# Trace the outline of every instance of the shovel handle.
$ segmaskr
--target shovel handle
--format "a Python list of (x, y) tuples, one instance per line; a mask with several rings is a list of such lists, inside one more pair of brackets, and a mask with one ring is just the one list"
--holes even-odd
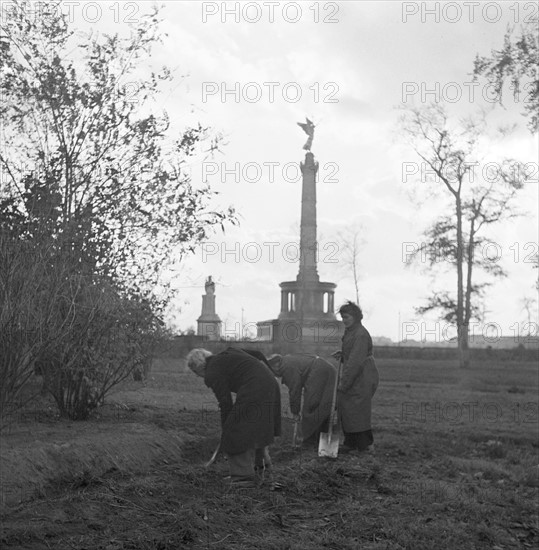
[(221, 443), (220, 441), (210, 459), (204, 466), (205, 468), (209, 468), (215, 461), (217, 457), (221, 447)]
[(328, 434), (330, 440), (333, 432), (333, 426), (335, 422), (337, 410), (336, 409), (336, 405), (337, 389), (339, 384), (343, 362), (342, 355), (339, 360), (339, 366), (338, 366), (336, 379), (333, 393), (330, 420)]
[(298, 424), (300, 422), (296, 421), (294, 423), (293, 440), (292, 442), (293, 446), (296, 446), (297, 442), (297, 438)]
[(297, 442), (298, 426), (300, 423), (302, 419), (303, 409), (304, 395), (304, 391), (302, 387), (302, 389), (300, 401), (300, 412), (299, 417), (294, 423), (293, 439), (292, 443), (294, 447), (297, 446)]

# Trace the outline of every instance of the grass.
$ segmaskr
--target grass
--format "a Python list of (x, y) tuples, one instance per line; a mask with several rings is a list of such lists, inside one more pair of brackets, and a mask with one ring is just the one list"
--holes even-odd
[(178, 361), (159, 359), (146, 383), (129, 382), (117, 390), (90, 422), (79, 423), (56, 420), (43, 402), (43, 414), (22, 415), (10, 431), (1, 436), (2, 483), (13, 490), (3, 492), (1, 548), (46, 549), (82, 548), (107, 550), (200, 548), (249, 550), (256, 549), (488, 549), (537, 547), (539, 540), (538, 509), (539, 483), (537, 391), (537, 366), (532, 364), (479, 364), (463, 372), (452, 362), (382, 360), (378, 363), (381, 381), (375, 400), (373, 418), (377, 454), (359, 458), (341, 455), (337, 460), (319, 459), (314, 449), (294, 450), (291, 445), (293, 425), (286, 410), (287, 394), (283, 390), (283, 434), (271, 449), (277, 479), (285, 485), (283, 492), (271, 491), (268, 487), (230, 491), (223, 479), (228, 467), (222, 459), (206, 471), (203, 466), (219, 439), (219, 416), (213, 394)]

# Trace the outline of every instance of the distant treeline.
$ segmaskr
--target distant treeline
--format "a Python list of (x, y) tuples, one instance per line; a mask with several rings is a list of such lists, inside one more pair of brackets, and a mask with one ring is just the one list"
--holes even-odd
[[(325, 357), (340, 348), (339, 343), (309, 342), (303, 345), (299, 343), (244, 340), (230, 340), (210, 341), (201, 336), (191, 335), (184, 335), (163, 342), (158, 351), (158, 355), (181, 359), (186, 356), (190, 349), (197, 347), (203, 347), (216, 353), (230, 346), (258, 350), (267, 355), (275, 353), (312, 353)], [(374, 346), (375, 357), (393, 359), (458, 360), (458, 349), (447, 347), (380, 346)], [(477, 361), (487, 361), (491, 360), (528, 362), (539, 361), (539, 349), (527, 349), (521, 344), (516, 347), (508, 349), (488, 348), (470, 348), (470, 359)]]

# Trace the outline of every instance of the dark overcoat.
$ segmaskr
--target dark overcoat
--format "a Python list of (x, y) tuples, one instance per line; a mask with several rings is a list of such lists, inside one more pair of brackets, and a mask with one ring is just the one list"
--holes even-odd
[[(261, 448), (271, 444), (275, 436), (281, 434), (281, 407), (279, 386), (272, 372), (259, 360), (241, 349), (229, 348), (206, 359), (205, 384), (212, 389), (219, 403), (222, 427), (221, 448), (225, 453), (232, 454), (242, 453), (251, 448)], [(233, 402), (232, 393), (236, 393), (236, 398)]]
[[(279, 368), (282, 378), (282, 383), (289, 388), (290, 409), (293, 415), (299, 414), (301, 408), (302, 418), (301, 424), (303, 439), (307, 439), (321, 429), (331, 413), (332, 398), (336, 380), (336, 368), (327, 361), (315, 355), (301, 354), (284, 355)], [(301, 407), (301, 400), (303, 390), (303, 407)]]
[(342, 341), (342, 351), (343, 363), (338, 394), (338, 408), (340, 421), (344, 432), (353, 433), (366, 431), (372, 429), (371, 422), (372, 399), (380, 381), (373, 354), (373, 346), (370, 334), (360, 321), (350, 327), (346, 328)]

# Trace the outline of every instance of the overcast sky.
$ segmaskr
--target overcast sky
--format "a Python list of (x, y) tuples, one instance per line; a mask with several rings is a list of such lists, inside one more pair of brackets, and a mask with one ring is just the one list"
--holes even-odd
[[(301, 183), (297, 171), (306, 137), (296, 123), (308, 116), (317, 124), (312, 151), (319, 163), (318, 201), (319, 273), (322, 281), (337, 282), (336, 305), (356, 297), (351, 270), (346, 268), (339, 233), (358, 226), (363, 242), (360, 257), (360, 304), (364, 310), (364, 323), (373, 335), (398, 339), (403, 323), (424, 322), (423, 330), (440, 330), (435, 317), (419, 318), (413, 308), (423, 303), (433, 280), (418, 267), (406, 268), (403, 262), (403, 247), (421, 243), (421, 232), (438, 214), (448, 211), (443, 198), (419, 203), (421, 183), (412, 177), (403, 178), (403, 164), (419, 160), (399, 135), (397, 122), (405, 88), (407, 104), (446, 99), (455, 124), (460, 117), (487, 108), (493, 132), (498, 123), (517, 124), (516, 131), (501, 144), (486, 140), (485, 162), (497, 162), (507, 155), (538, 166), (537, 139), (528, 132), (522, 112), (525, 95), (517, 101), (507, 95), (504, 109), (487, 101), (490, 91), (482, 80), (475, 88), (470, 84), (475, 54), (485, 55), (502, 44), (506, 28), (531, 16), (531, 3), (495, 2), (474, 6), (472, 2), (433, 3), (416, 2), (179, 2), (164, 2), (163, 44), (155, 49), (151, 64), (171, 66), (179, 77), (157, 106), (167, 110), (176, 129), (199, 121), (226, 135), (224, 153), (190, 167), (196, 184), (209, 183), (219, 194), (214, 204), (235, 206), (242, 222), (239, 227), (230, 227), (181, 264), (176, 283), (177, 293), (169, 318), (174, 328), (196, 327), (206, 277), (211, 274), (216, 283), (217, 311), (230, 335), (243, 319), (245, 324), (278, 317), (280, 306), (279, 282), (295, 280), (299, 267), (294, 257), (299, 239)], [(538, 251), (537, 170), (521, 195), (521, 206), (529, 215), (503, 223), (488, 235), (497, 246), (488, 252), (497, 254), (510, 276), (490, 288), (486, 304), (486, 322), (497, 323), (503, 336), (512, 336), (528, 320), (521, 300), (536, 296), (531, 256)], [(94, 25), (110, 32), (112, 15), (120, 22), (148, 9), (149, 3), (125, 2), (112, 9)], [(437, 288), (455, 288), (454, 277), (437, 277)]]

